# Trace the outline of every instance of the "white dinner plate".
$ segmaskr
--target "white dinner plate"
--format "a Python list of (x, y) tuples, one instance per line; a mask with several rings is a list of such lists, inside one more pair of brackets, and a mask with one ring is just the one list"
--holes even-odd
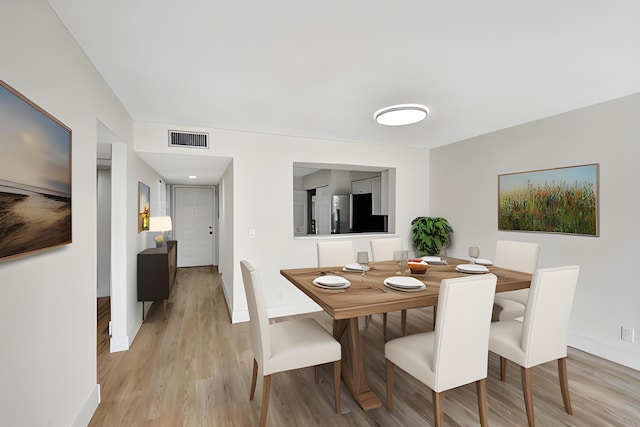
[(323, 275), (325, 276), (320, 276), (314, 279), (313, 283), (322, 287), (329, 287), (333, 288), (343, 286), (346, 284), (351, 284), (348, 280), (343, 277), (335, 275)]
[(493, 266), (493, 262), (490, 260), (488, 259), (478, 258), (475, 260), (475, 264), (477, 264), (487, 266)]
[(489, 270), (486, 266), (477, 264), (461, 264), (457, 266), (456, 265), (456, 270), (460, 272), (474, 274), (487, 273), (490, 271)]
[[(348, 264), (343, 267), (343, 271), (353, 271), (362, 272), (363, 269), (361, 265), (357, 263), (351, 263), (353, 264)], [(365, 271), (369, 271), (370, 267), (365, 265), (364, 270)]]
[(395, 288), (404, 289), (422, 289), (426, 287), (424, 283), (417, 279), (413, 277), (407, 276), (394, 276), (385, 279), (383, 283), (388, 286)]
[(446, 265), (447, 263), (445, 259), (439, 256), (424, 256), (420, 258), (431, 265)]
[(388, 288), (396, 291), (407, 292), (414, 292), (421, 291), (425, 289), (426, 289), (426, 285), (422, 284), (424, 285), (422, 287), (412, 288), (406, 288), (394, 286), (387, 283), (383, 284)]
[(351, 284), (348, 280), (347, 282), (340, 285), (333, 285), (327, 286), (329, 285), (323, 285), (314, 281), (313, 282), (314, 286), (325, 289), (336, 290), (345, 289), (350, 287)]

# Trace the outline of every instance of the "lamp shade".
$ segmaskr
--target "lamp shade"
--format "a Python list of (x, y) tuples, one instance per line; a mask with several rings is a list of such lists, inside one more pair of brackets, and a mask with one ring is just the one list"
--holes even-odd
[(172, 221), (170, 216), (158, 216), (154, 217), (150, 217), (149, 231), (153, 232), (157, 232), (172, 231)]

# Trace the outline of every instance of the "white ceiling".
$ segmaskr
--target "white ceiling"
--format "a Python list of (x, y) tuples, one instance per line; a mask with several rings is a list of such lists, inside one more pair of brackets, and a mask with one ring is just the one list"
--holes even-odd
[[(173, 154), (151, 153), (138, 153), (143, 160), (161, 174), (167, 183), (171, 184), (194, 185), (217, 185), (221, 179), (232, 159), (227, 157), (215, 157), (191, 155), (180, 155), (179, 157)], [(194, 179), (189, 179), (190, 174), (197, 177)]]
[[(636, 0), (549, 0), (527, 1), (499, 0), (438, 1), (432, 0), (328, 0), (317, 2), (294, 0), (257, 1), (185, 0), (47, 0), (135, 120), (195, 126), (428, 148), (439, 146), (593, 104), (640, 92), (640, 2)], [(375, 123), (372, 114), (381, 107), (401, 103), (424, 103), (431, 111), (426, 121), (405, 127), (384, 127)]]

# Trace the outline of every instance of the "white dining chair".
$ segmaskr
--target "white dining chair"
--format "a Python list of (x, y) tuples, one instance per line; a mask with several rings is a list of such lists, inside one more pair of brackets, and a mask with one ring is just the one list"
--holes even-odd
[(258, 370), (263, 374), (263, 388), (260, 421), (260, 427), (265, 426), (268, 408), (270, 390), (271, 374), (312, 366), (316, 366), (316, 384), (318, 381), (320, 364), (333, 362), (335, 399), (336, 413), (340, 414), (341, 345), (334, 337), (314, 320), (309, 318), (298, 319), (270, 324), (268, 318), (262, 286), (258, 272), (249, 262), (242, 260), (240, 264), (250, 317), (251, 340), (254, 358), (252, 381), (249, 400), (253, 400), (257, 381)]
[(531, 377), (531, 367), (557, 359), (561, 392), (566, 412), (572, 415), (566, 366), (567, 350), (567, 336), (571, 309), (579, 271), (577, 266), (562, 267), (539, 269), (534, 273), (528, 297), (524, 318), (505, 320), (493, 323), (490, 330), (489, 351), (500, 355), (500, 373), (502, 382), (506, 379), (506, 359), (510, 360), (521, 367), (522, 385), (526, 412), (529, 426), (534, 427), (534, 419)]
[(353, 245), (352, 241), (326, 241), (326, 242), (317, 242), (317, 251), (318, 267), (341, 267), (355, 262)]
[[(397, 251), (403, 250), (402, 238), (388, 238), (380, 239), (374, 239), (370, 240), (370, 245), (372, 256), (372, 262), (389, 261), (394, 260), (394, 252)], [(401, 311), (401, 332), (404, 337), (406, 335), (407, 327), (407, 309)], [(383, 313), (383, 331), (384, 341), (387, 342), (387, 329), (388, 313)], [(371, 316), (367, 317), (366, 325), (369, 324)]]
[(385, 352), (387, 375), (387, 409), (391, 412), (393, 408), (393, 384), (394, 366), (398, 367), (428, 386), (432, 390), (435, 426), (442, 426), (442, 392), (460, 386), (476, 382), (480, 423), (483, 427), (487, 425), (486, 388), (489, 331), (493, 301), (497, 279), (493, 273), (442, 280), (439, 291), (437, 317), (434, 331), (397, 338), (386, 343)]
[(373, 262), (385, 261), (394, 260), (394, 252), (397, 251), (403, 250), (403, 244), (401, 238), (382, 238), (380, 239), (374, 239), (370, 240), (370, 245), (372, 257)]
[[(496, 254), (494, 264), (499, 267), (531, 274), (535, 272), (538, 262), (540, 245), (536, 243), (515, 241), (498, 240), (496, 244)], [(494, 302), (494, 320), (501, 320), (512, 319), (524, 315), (529, 289), (521, 289), (519, 290), (503, 292), (496, 295)]]

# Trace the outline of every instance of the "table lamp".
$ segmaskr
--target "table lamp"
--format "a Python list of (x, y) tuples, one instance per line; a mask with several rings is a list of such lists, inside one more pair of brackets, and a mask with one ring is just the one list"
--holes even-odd
[(162, 247), (166, 245), (164, 238), (164, 232), (172, 230), (172, 222), (170, 216), (158, 216), (154, 217), (150, 217), (149, 232), (159, 232), (161, 233), (154, 238), (157, 247)]

